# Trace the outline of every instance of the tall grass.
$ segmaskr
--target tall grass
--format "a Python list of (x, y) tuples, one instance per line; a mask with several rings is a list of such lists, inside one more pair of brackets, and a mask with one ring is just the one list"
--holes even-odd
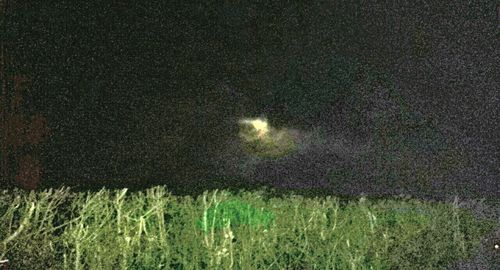
[[(0, 258), (8, 258), (12, 269), (241, 269), (441, 269), (453, 261), (471, 257), (481, 238), (499, 225), (489, 220), (475, 220), (470, 213), (458, 208), (458, 204), (428, 203), (415, 200), (369, 200), (363, 197), (343, 205), (338, 198), (327, 197), (310, 199), (295, 194), (285, 198), (267, 197), (262, 191), (233, 193), (223, 190), (207, 191), (197, 198), (173, 196), (161, 186), (132, 193), (125, 189), (112, 191), (103, 189), (95, 193), (70, 193), (68, 189), (52, 190), (36, 193), (17, 190), (13, 193), (3, 192), (0, 207)], [(273, 213), (275, 220), (270, 226), (246, 226), (227, 216), (218, 216), (216, 211), (207, 216), (208, 211), (226, 201), (239, 201), (258, 209)], [(213, 225), (221, 221), (225, 226), (219, 227)], [(204, 230), (198, 226), (203, 219)]]

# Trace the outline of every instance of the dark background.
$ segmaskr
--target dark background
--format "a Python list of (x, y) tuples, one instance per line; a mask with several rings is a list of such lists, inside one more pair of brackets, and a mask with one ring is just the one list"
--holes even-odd
[[(10, 1), (4, 20), (2, 38), (12, 60), (8, 72), (18, 72), (29, 75), (34, 83), (27, 93), (23, 109), (27, 112), (40, 112), (46, 116), (53, 134), (43, 146), (43, 187), (66, 185), (87, 189), (125, 187), (139, 189), (158, 184), (166, 184), (177, 192), (189, 192), (227, 185), (241, 185), (241, 181), (222, 174), (214, 167), (214, 155), (234, 145), (233, 139), (238, 131), (237, 118), (264, 115), (276, 126), (308, 130), (319, 127), (329, 130), (340, 130), (350, 139), (364, 133), (363, 124), (331, 120), (341, 112), (358, 113), (350, 98), (359, 94), (370, 100), (368, 93), (356, 91), (360, 85), (367, 85), (366, 72), (378, 74), (372, 85), (393, 86), (395, 92), (403, 98), (413, 115), (418, 115), (450, 142), (467, 153), (473, 162), (453, 175), (447, 183), (433, 190), (439, 192), (468, 191), (475, 196), (498, 196), (499, 190), (499, 69), (499, 34), (496, 1), (398, 1), (398, 6), (390, 1), (322, 1), (315, 3), (270, 1), (266, 4), (255, 4), (251, 1), (205, 1), (196, 4), (190, 1), (125, 3), (118, 1), (77, 2), (73, 1)], [(302, 153), (301, 159), (316, 163), (336, 157), (313, 152)], [(370, 192), (350, 183), (353, 192)]]

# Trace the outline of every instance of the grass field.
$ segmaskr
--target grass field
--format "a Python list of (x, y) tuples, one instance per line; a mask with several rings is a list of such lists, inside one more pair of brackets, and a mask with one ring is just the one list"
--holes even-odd
[(50, 190), (29, 193), (19, 190), (1, 193), (0, 208), (0, 259), (8, 258), (10, 269), (443, 269), (452, 262), (472, 257), (482, 237), (496, 229), (499, 224), (491, 220), (477, 220), (469, 213), (452, 204), (426, 202), (408, 199), (368, 199), (363, 197), (347, 200), (331, 197), (309, 199), (299, 195), (276, 197), (262, 191), (233, 193), (226, 190), (208, 191), (195, 198), (188, 196), (174, 196), (161, 186), (137, 192), (131, 192), (126, 189), (76, 193), (66, 189)]

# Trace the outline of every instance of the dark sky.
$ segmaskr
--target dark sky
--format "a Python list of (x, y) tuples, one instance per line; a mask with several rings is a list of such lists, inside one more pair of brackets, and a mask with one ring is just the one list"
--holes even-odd
[[(133, 4), (120, 1), (96, 1), (84, 2), (64, 1), (38, 3), (15, 1), (9, 8), (4, 39), (12, 59), (10, 69), (29, 75), (35, 82), (29, 92), (27, 109), (44, 112), (55, 132), (45, 151), (46, 177), (58, 181), (81, 181), (103, 183), (98, 177), (112, 179), (137, 178), (160, 178), (183, 171), (178, 177), (198, 177), (211, 167), (203, 162), (211, 157), (211, 148), (226, 143), (237, 131), (233, 120), (243, 116), (258, 116), (263, 113), (278, 125), (306, 128), (321, 125), (319, 108), (342, 107), (343, 95), (349, 91), (355, 68), (370, 64), (382, 73), (391, 74), (412, 107), (458, 130), (463, 134), (487, 139), (499, 129), (495, 119), (498, 114), (498, 80), (493, 79), (498, 67), (498, 52), (495, 48), (494, 22), (486, 11), (496, 12), (493, 5), (481, 0), (474, 6), (452, 8), (442, 4), (427, 6), (421, 0), (399, 6), (367, 4), (362, 1), (332, 1), (304, 5), (301, 0), (288, 3), (272, 1), (268, 4), (255, 4), (251, 1), (205, 1), (198, 3), (183, 1)], [(482, 122), (480, 129), (490, 128), (479, 135), (471, 133), (479, 128), (466, 125), (471, 121)], [(328, 87), (335, 90), (315, 94), (314, 89), (324, 89)], [(313, 98), (299, 97), (306, 88)], [(461, 15), (456, 12), (464, 7), (470, 12)], [(472, 115), (472, 120), (463, 115)]]

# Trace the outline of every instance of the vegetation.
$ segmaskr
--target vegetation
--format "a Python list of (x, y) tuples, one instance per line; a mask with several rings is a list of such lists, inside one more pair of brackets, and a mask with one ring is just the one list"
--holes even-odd
[(248, 225), (255, 227), (262, 224), (264, 226), (268, 229), (271, 221), (272, 223), (275, 218), (274, 214), (267, 211), (261, 211), (249, 204), (234, 200), (221, 203), (204, 211), (203, 217), (197, 221), (196, 225), (206, 233), (213, 227), (215, 229), (222, 229), (229, 221), (229, 225)]
[[(440, 119), (443, 127), (448, 120), (495, 123), (493, 115), (478, 113), (474, 118), (447, 117), (468, 108), (469, 112), (495, 103), (472, 102), (469, 86), (470, 74), (479, 74), (474, 89), (488, 90), (488, 72), (472, 72), (486, 69), (482, 60), (462, 71), (452, 64), (478, 43), (495, 42), (488, 33), (496, 26), (481, 20), (471, 24), (469, 19), (493, 9), (488, 3), (451, 9), (443, 2), (423, 8), (418, 4), (391, 7), (366, 5), (357, 0), (347, 5), (317, 4), (304, 8), (303, 4), (259, 6), (192, 4), (175, 9), (155, 7), (141, 8), (141, 21), (128, 16), (116, 21), (116, 35), (109, 36), (107, 28), (94, 29), (93, 25), (108, 25), (109, 16), (92, 16), (98, 6), (60, 14), (13, 2), (2, 6), (2, 28), (7, 38), (2, 39), (0, 73), (2, 80), (1, 147), (3, 183), (12, 178), (18, 184), (32, 190), (55, 183), (76, 184), (88, 192), (72, 193), (62, 190), (28, 193), (16, 190), (0, 194), (0, 258), (10, 258), (13, 269), (180, 269), (244, 269), (248, 268), (279, 269), (428, 269), (441, 268), (457, 258), (467, 258), (482, 236), (498, 224), (476, 220), (453, 205), (423, 203), (416, 201), (332, 197), (309, 199), (293, 195), (255, 193), (201, 192), (225, 185), (251, 187), (245, 172), (264, 168), (276, 159), (302, 148), (283, 127), (299, 130), (341, 130), (347, 138), (360, 134), (370, 147), (360, 157), (348, 153), (339, 158), (318, 146), (298, 157), (312, 156), (310, 163), (298, 158), (280, 165), (287, 167), (335, 160), (328, 173), (332, 189), (301, 189), (301, 193), (333, 194), (337, 183), (361, 181), (392, 190), (401, 186), (417, 186), (424, 193), (434, 188), (430, 182), (469, 167), (471, 158), (449, 139), (441, 135), (435, 123)], [(253, 156), (229, 159), (226, 167), (242, 168), (242, 174), (213, 174), (220, 164), (212, 161), (226, 148), (239, 131), (233, 118), (265, 113), (280, 131), (264, 133), (250, 129), (242, 146)], [(437, 106), (429, 106), (436, 119), (425, 118), (403, 99), (402, 90), (436, 101)], [(159, 187), (131, 194), (132, 188), (142, 190), (153, 181), (168, 183), (170, 191), (177, 189), (190, 193), (191, 197), (172, 196)], [(44, 28), (39, 22), (51, 21), (51, 29), (74, 29), (70, 36), (58, 30), (33, 41), (30, 34)], [(34, 73), (39, 80), (28, 96), (22, 97), (25, 78), (18, 73)], [(59, 129), (42, 155), (39, 143), (48, 135), (47, 121)], [(104, 189), (95, 193), (102, 185), (131, 188), (112, 192)], [(46, 119), (39, 114), (27, 119), (40, 105), (51, 119)], [(295, 177), (300, 187), (307, 187), (311, 178)], [(391, 72), (403, 79), (397, 89), (391, 78)], [(126, 53), (138, 47), (147, 49), (133, 57)], [(478, 55), (489, 56), (489, 46), (483, 46)], [(174, 17), (181, 32), (173, 29), (169, 19)], [(433, 31), (451, 33), (445, 41)], [(45, 181), (41, 181), (42, 164), (46, 164)], [(156, 74), (161, 69), (163, 76), (135, 76), (139, 74)], [(392, 27), (394, 20), (403, 22), (398, 29)], [(106, 47), (108, 37), (116, 46)], [(456, 10), (469, 10), (457, 17)], [(5, 63), (7, 53), (14, 63)], [(49, 85), (58, 91), (45, 91)], [(440, 23), (444, 13), (448, 21)], [(24, 97), (36, 102), (22, 102)]]
[[(197, 198), (173, 196), (161, 186), (130, 194), (126, 189), (112, 191), (103, 189), (98, 192), (72, 193), (67, 189), (51, 190), (35, 193), (16, 189), (13, 193), (2, 192), (0, 203), (0, 257), (8, 258), (13, 269), (49, 268), (54, 269), (439, 269), (458, 259), (471, 257), (481, 238), (498, 225), (489, 220), (476, 220), (467, 212), (452, 204), (420, 202), (416, 200), (370, 200), (364, 197), (343, 202), (338, 198), (307, 198), (294, 194), (280, 198), (264, 191), (232, 193), (224, 190), (207, 191)], [(264, 225), (269, 226), (232, 226), (237, 224)], [(200, 230), (200, 219), (205, 226), (206, 231)]]

